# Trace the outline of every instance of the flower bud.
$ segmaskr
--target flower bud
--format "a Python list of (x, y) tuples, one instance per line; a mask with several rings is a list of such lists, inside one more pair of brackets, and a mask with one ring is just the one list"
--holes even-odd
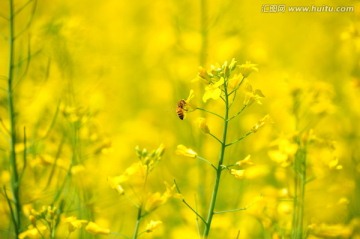
[(210, 131), (205, 118), (199, 118), (198, 122), (199, 126), (200, 129), (202, 133), (207, 134), (211, 133), (210, 132)]

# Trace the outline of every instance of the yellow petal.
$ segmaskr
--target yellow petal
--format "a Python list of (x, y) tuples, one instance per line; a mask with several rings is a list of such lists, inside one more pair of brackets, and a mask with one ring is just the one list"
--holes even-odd
[(176, 151), (174, 152), (178, 155), (184, 156), (186, 157), (195, 158), (197, 157), (197, 153), (193, 150), (190, 148), (185, 147), (187, 146), (182, 145), (178, 145)]
[(155, 221), (151, 220), (147, 225), (145, 231), (148, 233), (152, 232), (154, 230), (162, 224), (162, 221)]
[(110, 234), (110, 230), (109, 229), (100, 227), (100, 226), (93, 222), (89, 222), (85, 229), (87, 232), (97, 235), (106, 235)]

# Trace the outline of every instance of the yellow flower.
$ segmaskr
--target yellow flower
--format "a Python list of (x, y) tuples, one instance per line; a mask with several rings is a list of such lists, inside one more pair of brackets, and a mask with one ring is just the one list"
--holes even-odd
[(123, 195), (124, 194), (124, 190), (122, 186), (121, 185), (122, 182), (127, 181), (123, 179), (127, 179), (127, 177), (125, 178), (122, 174), (121, 176), (113, 177), (108, 177), (108, 182), (111, 188), (116, 190), (120, 195)]
[(160, 144), (158, 148), (156, 149), (154, 155), (155, 153), (155, 156), (159, 158), (164, 154), (165, 148), (164, 144)]
[(165, 204), (168, 198), (166, 195), (162, 195), (158, 192), (155, 193), (150, 195), (147, 201), (146, 201), (144, 209), (148, 212), (155, 210), (155, 209), (164, 204)]
[(250, 74), (250, 73), (254, 72), (258, 72), (258, 70), (257, 65), (252, 63), (249, 61), (246, 62), (246, 63), (239, 66), (239, 69), (241, 73), (244, 77), (248, 77)]
[(328, 164), (329, 168), (332, 169), (341, 170), (343, 168), (342, 165), (339, 164), (339, 160), (336, 156), (335, 158), (331, 160)]
[(178, 155), (184, 156), (186, 157), (195, 158), (197, 157), (197, 153), (193, 150), (190, 148), (185, 147), (187, 146), (182, 145), (178, 145), (176, 151), (174, 152)]
[(110, 229), (105, 228), (101, 227), (95, 223), (93, 222), (89, 222), (85, 229), (88, 232), (95, 235), (106, 235), (110, 234)]
[(251, 130), (254, 134), (255, 133), (262, 127), (270, 120), (270, 116), (268, 115), (266, 115), (256, 123), (257, 124), (253, 126)]
[(265, 97), (262, 92), (258, 89), (255, 90), (255, 92), (250, 84), (249, 83), (246, 87), (246, 93), (244, 101), (244, 105), (250, 105), (255, 102), (260, 105), (262, 104), (261, 99)]
[(44, 226), (39, 226), (36, 228), (32, 226), (29, 226), (27, 230), (19, 234), (18, 239), (26, 239), (24, 238), (36, 239), (43, 238), (43, 235), (42, 235), (46, 230), (47, 228)]
[(247, 155), (245, 158), (235, 163), (235, 165), (240, 166), (238, 167), (250, 166), (254, 164), (251, 160), (251, 155)]
[(87, 223), (87, 221), (85, 220), (80, 220), (73, 216), (72, 216), (65, 218), (65, 222), (68, 223), (68, 229), (70, 233), (76, 230), (76, 229), (80, 229), (81, 227)]
[(205, 68), (201, 67), (199, 67), (198, 76), (202, 79), (206, 81), (206, 83), (208, 83), (212, 80), (209, 78), (211, 78), (209, 74), (208, 73)]
[(11, 175), (9, 171), (5, 170), (1, 172), (0, 175), (0, 183), (1, 185), (5, 185), (7, 183), (11, 180)]
[(81, 175), (82, 172), (85, 172), (86, 168), (82, 165), (80, 164), (78, 165), (74, 165), (71, 169), (71, 174), (75, 176), (77, 175)]
[(162, 221), (155, 221), (151, 220), (147, 225), (145, 231), (148, 233), (150, 233), (162, 224)]
[(312, 224), (308, 226), (310, 233), (320, 238), (350, 238), (353, 234), (353, 230), (354, 230), (351, 225), (335, 224), (327, 224), (323, 223), (318, 225), (316, 224)]
[(174, 190), (176, 190), (176, 186), (174, 183), (171, 187), (167, 182), (165, 182), (166, 190), (163, 196), (169, 198), (183, 199), (183, 196), (179, 193), (178, 193)]
[(231, 169), (230, 172), (235, 178), (240, 179), (244, 178), (245, 170), (239, 170)]
[(220, 98), (221, 94), (222, 91), (220, 90), (222, 89), (218, 88), (224, 84), (224, 78), (220, 78), (217, 82), (208, 84), (205, 88), (205, 92), (203, 96), (203, 101), (206, 102), (208, 101), (206, 100), (212, 99), (216, 100)]
[(275, 143), (272, 144), (277, 146), (277, 148), (269, 151), (268, 154), (271, 159), (276, 162), (280, 164), (280, 166), (285, 167), (286, 167), (290, 166), (293, 160), (293, 158), (295, 154), (298, 149), (298, 145), (297, 144), (292, 142), (285, 138), (280, 138), (282, 139), (278, 139)]
[(235, 58), (233, 58), (230, 63), (229, 66), (230, 71), (233, 71), (237, 65), (237, 60), (236, 62)]

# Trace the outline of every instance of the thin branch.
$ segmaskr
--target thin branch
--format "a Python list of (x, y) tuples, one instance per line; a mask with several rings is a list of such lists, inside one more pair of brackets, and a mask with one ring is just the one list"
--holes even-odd
[(14, 208), (10, 208), (13, 210), (13, 215), (14, 227), (16, 238), (20, 233), (21, 219), (21, 207), (19, 187), (20, 187), (19, 176), (17, 165), (17, 157), (16, 152), (15, 145), (17, 141), (16, 126), (15, 116), (16, 112), (14, 100), (14, 93), (13, 89), (14, 77), (15, 50), (15, 27), (14, 4), (14, 0), (9, 0), (9, 40), (8, 45), (9, 51), (9, 57), (8, 62), (9, 66), (8, 70), (7, 93), (7, 100), (9, 121), (9, 130), (10, 134), (9, 141), (9, 158), (11, 177), (11, 188), (14, 204)]
[(14, 88), (18, 87), (17, 86), (21, 81), (27, 74), (30, 66), (31, 60), (34, 56), (38, 55), (41, 51), (39, 50), (32, 54), (31, 53), (31, 46), (30, 41), (30, 37), (29, 35), (28, 42), (27, 57), (18, 61), (18, 63), (13, 67), (18, 67), (20, 68), (24, 61), (25, 63), (25, 68), (22, 73), (18, 80), (15, 83)]
[(217, 141), (221, 144), (222, 144), (222, 141), (220, 139), (210, 132), (208, 134), (211, 136)]
[(63, 146), (65, 141), (65, 137), (63, 136), (56, 153), (55, 156), (54, 162), (52, 167), (50, 173), (46, 186), (47, 189), (50, 185), (54, 175), (57, 164), (58, 159), (59, 159), (62, 152)]
[(312, 177), (307, 178), (305, 181), (306, 184), (311, 182), (315, 180), (317, 178), (314, 176), (310, 176)]
[(29, 54), (30, 52), (30, 42), (29, 44), (28, 42), (29, 46), (27, 53), (28, 51), (28, 56), (25, 58), (19, 59), (17, 62), (17, 64), (14, 64), (14, 67), (20, 67), (24, 62), (29, 63), (27, 62), (31, 61), (31, 58), (37, 55), (42, 51), (40, 50), (39, 50), (32, 54)]
[(17, 225), (15, 213), (11, 204), (11, 201), (7, 194), (6, 189), (6, 188), (7, 187), (3, 186), (4, 195), (8, 204), (10, 211), (11, 216), (14, 226), (17, 232), (18, 228), (18, 225)]
[[(191, 211), (195, 213), (196, 216), (202, 220), (204, 224), (207, 224), (204, 218), (194, 209), (188, 204), (184, 198), (183, 197), (182, 201)], [(175, 179), (174, 178), (174, 183), (177, 190), (180, 195), (181, 193), (181, 192)]]
[(6, 133), (8, 133), (10, 136), (10, 131), (9, 130), (6, 126), (2, 118), (0, 118), (0, 125), (2, 126)]
[[(214, 211), (214, 214), (221, 214), (225, 213), (234, 212), (243, 211), (248, 209), (254, 205), (258, 200), (259, 199), (256, 199), (246, 206), (242, 208), (233, 209), (220, 211)], [(262, 195), (259, 195), (258, 198), (262, 198)]]
[(14, 16), (18, 14), (26, 8), (26, 6), (30, 4), (33, 0), (30, 0), (24, 4), (16, 10), (15, 9)]
[(242, 211), (247, 209), (247, 207), (243, 207), (245, 208), (232, 209), (230, 210), (218, 211), (214, 211), (214, 214), (221, 214), (225, 213), (234, 212)]
[(31, 0), (29, 1), (24, 5), (27, 5), (27, 3), (33, 2), (33, 5), (29, 19), (27, 23), (23, 29), (24, 30), (22, 30), (13, 38), (15, 39), (20, 36), (27, 30), (28, 30), (32, 23), (33, 19), (33, 18), (35, 14), (37, 3), (37, 1), (35, 0)]
[(244, 81), (245, 78), (247, 78), (243, 76), (243, 77), (239, 83), (229, 94), (229, 96), (235, 92), (236, 94), (236, 92), (240, 87)]
[(197, 106), (196, 110), (200, 110), (205, 112), (216, 116), (223, 120), (225, 119), (220, 115), (214, 112), (210, 111), (207, 110), (203, 108), (198, 108)]
[(237, 90), (236, 92), (235, 90), (234, 95), (231, 102), (229, 104), (229, 109), (230, 109), (235, 101), (235, 99), (237, 94)]
[(51, 62), (51, 58), (49, 56), (48, 61), (46, 67), (45, 76), (45, 80), (48, 80), (50, 75)]
[(37, 231), (41, 237), (41, 238), (45, 238), (43, 234), (40, 230), (36, 224), (35, 227)]
[(46, 132), (42, 138), (43, 140), (47, 138), (50, 134), (51, 131), (54, 127), (59, 114), (60, 110), (61, 101), (59, 101), (55, 112), (51, 122), (47, 130), (46, 131)]
[(205, 162), (211, 166), (216, 170), (217, 170), (217, 169), (211, 162), (204, 158), (199, 156), (197, 156), (195, 157)]
[(240, 115), (245, 109), (248, 105), (246, 104), (245, 103), (239, 112), (238, 112), (234, 115), (227, 120), (230, 121)]
[(229, 97), (231, 94), (234, 94), (232, 100), (233, 101), (229, 104), (229, 108), (231, 108), (234, 102), (237, 95), (237, 92), (240, 87), (242, 84), (245, 78), (246, 77), (243, 77), (236, 87), (229, 93)]
[(7, 81), (8, 79), (8, 77), (4, 75), (0, 75), (0, 79), (5, 80)]
[[(226, 99), (222, 96), (219, 97), (223, 100), (224, 103), (226, 103)], [(224, 84), (225, 84), (225, 83), (224, 82)]]
[[(196, 221), (198, 232), (198, 238), (201, 239), (201, 229), (199, 223), (199, 217), (196, 217)], [(198, 211), (198, 207), (197, 202), (198, 201), (196, 197), (196, 194), (194, 194), (195, 207), (196, 211)]]
[(251, 131), (247, 132), (247, 133), (236, 140), (232, 142), (225, 145), (227, 147), (232, 145), (242, 140), (251, 134), (255, 132), (252, 131)]
[(2, 15), (0, 15), (0, 18), (5, 19), (3, 20), (9, 21), (9, 18), (6, 17)]
[(24, 174), (27, 164), (27, 140), (26, 131), (26, 127), (24, 127), (24, 132), (23, 130), (24, 135), (24, 139), (23, 142), (24, 146), (23, 159), (23, 166), (22, 170), (20, 174), (20, 182)]
[(236, 239), (239, 239), (240, 237), (240, 229), (237, 234), (237, 235)]

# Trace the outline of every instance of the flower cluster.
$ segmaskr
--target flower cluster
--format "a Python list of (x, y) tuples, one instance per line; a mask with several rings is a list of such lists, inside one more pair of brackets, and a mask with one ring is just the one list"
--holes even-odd
[(149, 176), (156, 166), (161, 160), (164, 153), (164, 145), (160, 145), (157, 149), (150, 151), (146, 149), (142, 149), (138, 146), (134, 149), (139, 160), (139, 161), (129, 166), (120, 176), (108, 177), (108, 182), (111, 187), (121, 195), (125, 195), (138, 210), (138, 215), (133, 237), (136, 238), (143, 233), (149, 233), (151, 232), (162, 224), (162, 222), (157, 220), (156, 221), (152, 220), (150, 222), (142, 232), (139, 232), (140, 224), (142, 219), (158, 208), (163, 205), (171, 198), (178, 198), (182, 196), (175, 192), (175, 185), (170, 186), (169, 184), (165, 183), (166, 188), (164, 192), (150, 192), (147, 187)]
[[(244, 110), (255, 102), (259, 104), (264, 96), (262, 92), (258, 89), (253, 90), (253, 86), (245, 79), (253, 72), (258, 71), (257, 66), (249, 62), (240, 65), (233, 59), (228, 63), (227, 61), (220, 65), (212, 65), (209, 70), (201, 67), (199, 69), (198, 78), (205, 84), (204, 93), (202, 97), (203, 105), (210, 100), (219, 101), (222, 108), (223, 114), (219, 114), (218, 111), (210, 110), (206, 108), (197, 107), (194, 109), (202, 111), (206, 114), (213, 116), (221, 122), (223, 126), (223, 132), (220, 133), (210, 127), (206, 118), (201, 116), (197, 121), (200, 131), (205, 134), (213, 138), (220, 146), (219, 155), (217, 163), (213, 164), (213, 160), (209, 160), (201, 156), (194, 150), (182, 144), (178, 145), (176, 149), (176, 154), (190, 158), (196, 158), (210, 165), (216, 172), (216, 177), (208, 210), (207, 219), (203, 217), (183, 199), (183, 201), (204, 223), (203, 238), (207, 238), (210, 231), (213, 215), (214, 217), (217, 196), (220, 186), (220, 178), (223, 171), (226, 170), (237, 179), (243, 179), (245, 176), (245, 171), (247, 167), (254, 164), (250, 159), (250, 155), (235, 163), (225, 161), (228, 147), (238, 143), (251, 134), (255, 133), (269, 121), (269, 116), (267, 115), (260, 120), (246, 133), (232, 141), (228, 140), (228, 135), (230, 122), (235, 120)], [(240, 108), (236, 100), (239, 90), (244, 85), (243, 93), (244, 100)], [(192, 89), (190, 95), (193, 95)], [(229, 211), (238, 211), (239, 209)], [(195, 104), (189, 101), (188, 103)]]
[(233, 87), (232, 88), (236, 90), (241, 84), (243, 79), (249, 76), (251, 72), (258, 71), (256, 65), (249, 62), (242, 65), (238, 65), (234, 58), (229, 64), (226, 60), (223, 65), (212, 65), (210, 70), (206, 71), (204, 68), (200, 67), (198, 77), (204, 81), (206, 85), (205, 88), (205, 92), (202, 99), (205, 103), (210, 99), (216, 100), (220, 98), (224, 92), (224, 88), (228, 85)]

